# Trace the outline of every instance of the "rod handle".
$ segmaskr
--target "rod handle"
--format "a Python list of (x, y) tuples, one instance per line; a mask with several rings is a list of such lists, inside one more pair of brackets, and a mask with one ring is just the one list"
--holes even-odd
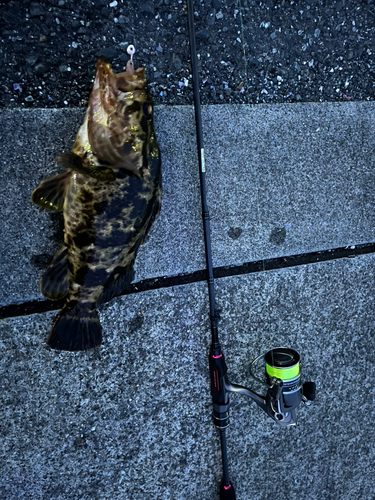
[(220, 488), (220, 500), (236, 500), (236, 497), (234, 488), (231, 482), (230, 481), (229, 486), (226, 486), (224, 482), (222, 482)]

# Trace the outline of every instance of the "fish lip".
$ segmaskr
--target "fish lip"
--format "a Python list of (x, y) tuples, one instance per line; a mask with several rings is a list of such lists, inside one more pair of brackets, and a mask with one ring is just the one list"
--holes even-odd
[(134, 75), (134, 65), (132, 61), (130, 60), (129, 60), (126, 65), (126, 73), (128, 73), (130, 75)]

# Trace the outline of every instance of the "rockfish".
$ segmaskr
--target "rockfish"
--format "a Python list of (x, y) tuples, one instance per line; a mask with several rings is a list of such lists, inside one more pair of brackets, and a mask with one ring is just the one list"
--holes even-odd
[(50, 347), (61, 350), (76, 351), (94, 348), (102, 343), (102, 328), (95, 307), (121, 294), (134, 277), (133, 265), (138, 251), (161, 208), (161, 172), (160, 155), (153, 124), (153, 109), (150, 94), (146, 87), (145, 73), (143, 68), (134, 69), (132, 61), (128, 61), (125, 72), (115, 74), (103, 59), (98, 59), (96, 67), (96, 74), (83, 124), (79, 129), (72, 151), (61, 154), (56, 161), (67, 170), (60, 174), (46, 179), (32, 193), (32, 201), (43, 208), (57, 211), (62, 209), (64, 218), (64, 242), (40, 280), (40, 290), (45, 297), (56, 300), (66, 297), (67, 302), (56, 318), (47, 342)]

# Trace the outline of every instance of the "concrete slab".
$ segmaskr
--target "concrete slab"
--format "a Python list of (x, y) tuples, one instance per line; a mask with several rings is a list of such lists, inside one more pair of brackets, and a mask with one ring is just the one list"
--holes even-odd
[(205, 150), (210, 210), (211, 214), (214, 266), (239, 264), (249, 261), (328, 249), (375, 241), (375, 210), (373, 200), (375, 185), (374, 145), (375, 129), (375, 105), (371, 103), (306, 103), (302, 105), (254, 106), (208, 106), (204, 111)]
[[(56, 353), (45, 348), (45, 338), (53, 317), (52, 313), (0, 321), (1, 372), (0, 415), (1, 447), (0, 497), (10, 500), (85, 500), (124, 499), (210, 500), (218, 498), (221, 463), (219, 440), (211, 419), (207, 355), (210, 341), (206, 285), (199, 283), (119, 298), (102, 308), (100, 314), (104, 329), (104, 344), (99, 350), (82, 353)], [(368, 499), (373, 495), (372, 465), (375, 459), (373, 444), (375, 437), (374, 381), (375, 316), (373, 286), (374, 254), (359, 257), (245, 276), (217, 280), (217, 299), (222, 311), (220, 331), (231, 381), (250, 385), (249, 364), (256, 355), (281, 344), (296, 348), (301, 353), (303, 378), (317, 381), (318, 396), (314, 409), (298, 411), (298, 426), (282, 430), (244, 396), (233, 396), (228, 440), (230, 469), (238, 500), (280, 497), (293, 500)]]
[[(208, 106), (203, 108), (208, 188), (208, 199), (212, 222), (212, 244), (214, 265), (232, 265), (259, 259), (326, 249), (375, 241), (375, 212), (372, 196), (375, 186), (372, 152), (375, 146), (375, 103), (306, 104), (271, 106)], [(2, 222), (0, 238), (0, 304), (16, 303), (41, 297), (38, 286), (39, 277), (60, 245), (62, 234), (60, 219), (39, 211), (29, 202), (32, 191), (44, 177), (59, 171), (53, 160), (58, 153), (71, 147), (83, 111), (67, 110), (42, 110), (4, 111), (0, 113), (0, 143), (2, 163), (0, 190), (0, 215)], [(193, 109), (189, 107), (158, 107), (156, 111), (156, 129), (162, 152), (164, 183), (163, 211), (152, 229), (149, 240), (140, 251), (136, 265), (136, 279), (191, 272), (204, 267), (204, 257)]]

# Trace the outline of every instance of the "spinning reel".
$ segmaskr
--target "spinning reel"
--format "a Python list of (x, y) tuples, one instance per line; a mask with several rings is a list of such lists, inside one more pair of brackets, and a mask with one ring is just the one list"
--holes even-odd
[(276, 422), (282, 426), (296, 425), (296, 410), (302, 402), (307, 406), (311, 405), (315, 398), (315, 382), (302, 383), (300, 373), (300, 355), (294, 350), (281, 347), (269, 351), (264, 355), (258, 357), (252, 363), (252, 367), (259, 359), (264, 358), (264, 380), (260, 379), (251, 372), (253, 378), (268, 387), (266, 395), (262, 396), (250, 389), (240, 385), (230, 383), (227, 374), (227, 369), (223, 353), (215, 355), (212, 351), (209, 358), (211, 378), (211, 391), (213, 402), (214, 423), (220, 429), (226, 428), (229, 424), (229, 396), (231, 392), (244, 394), (249, 397)]

